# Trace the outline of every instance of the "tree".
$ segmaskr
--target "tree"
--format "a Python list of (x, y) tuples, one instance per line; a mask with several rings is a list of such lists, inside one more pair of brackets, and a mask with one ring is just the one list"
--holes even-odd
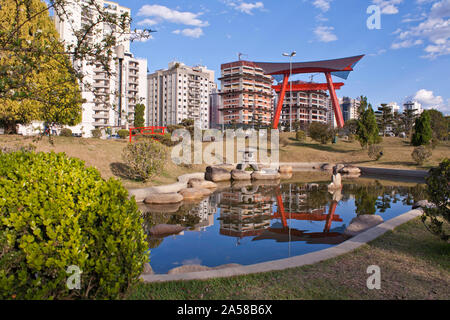
[(415, 110), (407, 109), (403, 111), (402, 119), (403, 127), (405, 131), (405, 132), (409, 137), (411, 134), (411, 132), (413, 128), (414, 123), (417, 117)]
[[(7, 131), (15, 131), (15, 123), (26, 123), (32, 120), (41, 120), (63, 124), (72, 125), (80, 121), (81, 111), (80, 107), (81, 99), (78, 86), (82, 85), (84, 91), (94, 90), (91, 84), (85, 80), (85, 67), (100, 65), (109, 77), (116, 71), (113, 67), (114, 53), (120, 39), (127, 37), (134, 39), (149, 38), (151, 30), (130, 31), (130, 18), (127, 12), (119, 16), (111, 13), (96, 0), (50, 0), (46, 1), (36, 0), (2, 0), (0, 10), (0, 121), (7, 126)], [(77, 29), (76, 24), (66, 23), (73, 30), (74, 41), (63, 45), (49, 15), (49, 9), (53, 14), (53, 18), (60, 21), (67, 21), (72, 19), (66, 9), (69, 5), (78, 8), (84, 14), (90, 14), (92, 18)], [(112, 32), (106, 33), (98, 27), (104, 24), (111, 26)]]
[(439, 111), (434, 109), (429, 109), (431, 110), (427, 110), (428, 114), (430, 117), (430, 122), (433, 134), (433, 138), (438, 140), (440, 141), (448, 139), (448, 125), (446, 120), (443, 114)]
[(393, 116), (391, 108), (386, 104), (381, 104), (381, 107), (377, 108), (380, 113), (380, 114), (378, 118), (378, 124), (383, 134), (383, 136), (386, 136), (387, 130), (387, 128), (393, 124)]
[(145, 105), (141, 104), (137, 104), (135, 107), (134, 116), (134, 126), (137, 128), (144, 127), (145, 123), (144, 115), (145, 111)]
[(429, 177), (426, 179), (427, 185), (428, 200), (436, 206), (433, 207), (424, 208), (424, 214), (422, 217), (422, 221), (430, 232), (439, 236), (443, 241), (448, 241), (450, 237), (449, 231), (450, 221), (450, 211), (449, 207), (450, 197), (450, 159), (446, 159), (436, 168), (431, 168)]
[(366, 96), (362, 96), (361, 94), (360, 99), (360, 104), (358, 108), (358, 112), (359, 118), (369, 107), (368, 100)]
[(370, 105), (367, 109), (363, 112), (358, 120), (357, 138), (363, 148), (365, 148), (369, 145), (377, 144), (381, 142), (381, 138), (379, 135), (379, 130), (377, 124), (376, 118), (373, 110)]
[[(3, 3), (0, 9), (0, 25), (2, 30), (0, 34), (0, 46), (4, 46), (4, 34), (13, 29), (16, 21), (24, 23), (14, 37), (23, 52), (16, 54), (2, 48), (0, 63), (0, 118), (5, 128), (7, 133), (14, 133), (16, 129), (16, 124), (26, 124), (34, 120), (40, 120), (50, 123), (56, 123), (64, 125), (75, 125), (81, 121), (81, 107), (82, 99), (80, 89), (71, 63), (67, 56), (63, 53), (64, 49), (62, 44), (57, 41), (58, 35), (53, 23), (48, 14), (39, 14), (31, 21), (26, 20), (26, 14), (34, 15), (46, 9), (45, 4), (39, 0), (19, 1), (20, 5), (16, 6), (15, 1), (8, 0)], [(36, 47), (41, 48), (46, 47), (48, 55), (40, 52), (27, 52)], [(26, 72), (22, 64), (27, 60)], [(25, 87), (17, 87), (21, 85)]]
[(425, 145), (429, 144), (433, 136), (433, 133), (431, 127), (431, 120), (428, 111), (424, 111), (419, 118), (416, 119), (414, 129), (414, 133), (411, 140), (412, 145), (417, 146)]
[(347, 121), (346, 121), (343, 128), (347, 130), (349, 134), (355, 134), (357, 133), (358, 125), (358, 121), (355, 119), (351, 119)]
[(314, 140), (323, 144), (325, 144), (331, 141), (334, 135), (334, 133), (332, 129), (326, 124), (317, 122), (313, 122), (309, 127), (309, 136)]

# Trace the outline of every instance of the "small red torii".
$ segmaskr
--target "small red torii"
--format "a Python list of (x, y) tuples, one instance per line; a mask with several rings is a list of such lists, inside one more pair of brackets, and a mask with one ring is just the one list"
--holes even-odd
[[(279, 63), (253, 62), (253, 64), (262, 69), (266, 75), (283, 75), (283, 82), (279, 89), (281, 91), (274, 117), (273, 129), (278, 129), (278, 125), (289, 80), (290, 75), (310, 73), (324, 73), (327, 81), (326, 87), (329, 91), (337, 124), (341, 129), (344, 125), (344, 120), (337, 96), (335, 91), (336, 87), (332, 79), (332, 75), (345, 79), (347, 79), (350, 72), (353, 71), (353, 67), (365, 56), (363, 54), (358, 56), (350, 57), (338, 59), (318, 61), (309, 62), (287, 63)], [(324, 84), (318, 84), (323, 88), (324, 88)]]

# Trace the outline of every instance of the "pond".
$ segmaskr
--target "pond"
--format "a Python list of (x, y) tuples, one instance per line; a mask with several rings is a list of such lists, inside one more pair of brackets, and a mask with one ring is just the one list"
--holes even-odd
[(150, 251), (150, 264), (155, 274), (164, 274), (174, 268), (191, 264), (213, 267), (229, 264), (247, 265), (295, 256), (328, 248), (343, 242), (349, 238), (344, 232), (354, 217), (362, 215), (380, 215), (385, 222), (410, 210), (415, 201), (424, 199), (424, 186), (419, 182), (390, 181), (362, 178), (344, 181), (343, 190), (331, 194), (326, 187), (329, 182), (297, 182), (292, 180), (281, 184), (260, 184), (242, 183), (218, 190), (213, 194), (199, 203), (185, 203), (167, 207), (142, 205), (141, 209), (145, 214), (146, 231), (158, 224), (182, 225), (187, 229), (175, 235), (148, 236)]

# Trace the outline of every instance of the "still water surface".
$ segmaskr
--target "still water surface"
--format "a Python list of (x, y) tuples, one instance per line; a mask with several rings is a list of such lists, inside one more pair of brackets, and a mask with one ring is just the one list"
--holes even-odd
[(165, 274), (171, 269), (184, 265), (193, 264), (213, 267), (233, 263), (247, 265), (295, 256), (328, 248), (349, 239), (343, 234), (353, 218), (366, 214), (378, 214), (386, 221), (410, 210), (414, 202), (424, 198), (424, 185), (409, 183), (404, 185), (400, 182), (395, 183), (370, 179), (361, 179), (344, 183), (343, 191), (333, 194), (329, 193), (325, 182), (311, 183), (291, 182), (278, 185), (261, 185), (241, 184), (225, 189), (219, 190), (199, 203), (193, 204), (184, 204), (165, 207), (146, 206), (140, 209), (146, 212), (146, 230), (157, 224), (175, 224), (186, 226), (186, 230), (179, 234), (162, 237), (149, 236), (151, 267), (156, 274)]

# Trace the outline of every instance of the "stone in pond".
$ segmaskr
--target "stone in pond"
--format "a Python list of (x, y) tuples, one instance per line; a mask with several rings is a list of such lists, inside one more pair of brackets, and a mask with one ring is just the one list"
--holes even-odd
[(361, 215), (357, 217), (353, 219), (352, 219), (349, 225), (345, 230), (343, 234), (347, 236), (355, 236), (360, 233), (368, 229), (372, 228), (381, 223), (384, 221), (382, 217), (378, 215)]
[(197, 200), (201, 199), (212, 194), (212, 191), (209, 189), (191, 188), (188, 188), (184, 189), (179, 192), (182, 197), (183, 197), (184, 201)]
[(190, 188), (209, 189), (215, 189), (217, 188), (217, 184), (211, 181), (207, 181), (203, 179), (199, 179), (195, 178), (194, 179), (190, 179), (188, 183), (188, 187)]
[(149, 204), (171, 204), (181, 202), (184, 198), (177, 193), (163, 193), (159, 194), (157, 193), (153, 193), (145, 198), (144, 203)]
[(231, 170), (229, 171), (226, 169), (221, 168), (217, 167), (212, 167), (210, 166), (206, 168), (205, 179), (206, 180), (215, 182), (230, 181), (231, 179)]
[(157, 225), (152, 227), (149, 231), (150, 235), (156, 236), (167, 235), (177, 234), (185, 230), (185, 227), (179, 225), (159, 224)]
[(279, 172), (282, 173), (292, 173), (293, 171), (293, 170), (292, 166), (286, 165), (281, 165), (279, 169)]
[(239, 170), (236, 169), (231, 172), (232, 178), (232, 179), (236, 181), (240, 181), (251, 180), (251, 172)]

